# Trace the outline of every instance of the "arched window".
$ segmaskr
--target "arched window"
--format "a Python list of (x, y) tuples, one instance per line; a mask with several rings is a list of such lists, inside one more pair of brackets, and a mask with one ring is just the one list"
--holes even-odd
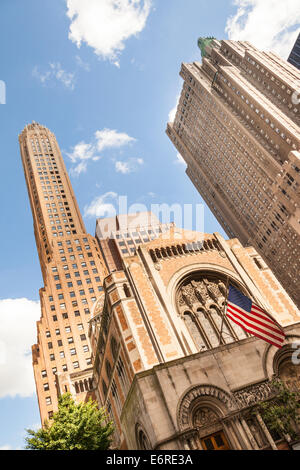
[(107, 376), (108, 380), (110, 379), (112, 372), (112, 368), (110, 363), (108, 359), (106, 359), (105, 366)]
[(186, 324), (187, 328), (193, 339), (196, 346), (203, 349), (206, 347), (202, 337), (201, 333), (194, 316), (190, 311), (185, 311), (183, 317)]
[(104, 397), (106, 397), (108, 389), (107, 388), (106, 382), (105, 382), (103, 378), (102, 383), (102, 388)]
[(127, 298), (131, 297), (131, 293), (130, 289), (127, 284), (123, 284), (123, 287), (125, 295)]
[(157, 260), (154, 250), (150, 250), (149, 252), (153, 262), (156, 263), (157, 261)]
[(139, 424), (136, 427), (136, 438), (139, 451), (140, 450), (151, 450), (152, 448), (149, 440), (146, 434)]
[(122, 408), (122, 406), (120, 398), (115, 380), (112, 381), (111, 389), (112, 395), (114, 399), (118, 413), (119, 414), (121, 414)]
[(118, 344), (114, 336), (113, 335), (110, 342), (111, 352), (114, 359), (115, 360), (116, 360), (118, 353)]
[(287, 348), (280, 351), (279, 350), (278, 371), (278, 375), (280, 379), (291, 391), (300, 393), (300, 365), (294, 364), (292, 358), (293, 351), (291, 351)]
[[(185, 322), (196, 345), (200, 351), (209, 348), (213, 348), (217, 347), (221, 344), (228, 344), (248, 337), (249, 335), (240, 327), (227, 318), (225, 312), (225, 308), (228, 292), (229, 281), (226, 276), (220, 273), (211, 271), (198, 271), (190, 274), (181, 281), (177, 289), (176, 298), (177, 308), (181, 317)], [(230, 279), (230, 283), (237, 286), (240, 291), (248, 295), (244, 288), (235, 281)], [(206, 240), (204, 243), (206, 249), (214, 248), (214, 244)]]
[(121, 358), (119, 358), (119, 359), (116, 366), (117, 372), (120, 379), (120, 381), (124, 389), (125, 395), (128, 391), (129, 387), (129, 382), (125, 367), (123, 362)]

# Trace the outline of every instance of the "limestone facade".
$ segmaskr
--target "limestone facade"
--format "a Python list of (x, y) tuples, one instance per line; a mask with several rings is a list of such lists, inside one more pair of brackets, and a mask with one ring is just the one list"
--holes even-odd
[[(226, 241), (218, 234), (183, 233), (172, 227), (168, 237), (163, 236), (139, 247), (133, 256), (122, 258), (123, 269), (112, 271), (104, 281), (104, 292), (99, 298), (94, 308), (89, 331), (93, 356), (95, 394), (100, 405), (105, 406), (116, 427), (113, 445), (121, 449), (193, 449), (226, 448), (237, 449), (280, 448), (288, 445), (276, 436), (272, 436), (259, 415), (252, 415), (250, 411), (256, 402), (270, 398), (273, 392), (270, 382), (274, 376), (282, 377), (290, 386), (300, 388), (300, 369), (291, 363), (292, 343), (300, 340), (300, 316), (297, 307), (255, 249), (251, 247), (244, 248), (237, 239)], [(286, 344), (281, 350), (247, 334), (224, 317), (224, 305), (229, 281), (262, 307), (268, 310), (286, 330)]]
[(182, 63), (180, 74), (184, 82), (174, 122), (167, 125), (167, 134), (187, 164), (187, 174), (230, 238), (237, 237), (244, 246), (253, 246), (272, 270), (291, 297), (300, 306), (299, 280), (300, 238), (300, 118), (299, 95), (300, 71), (273, 53), (260, 51), (247, 42), (209, 40), (203, 43), (206, 47), (202, 62)]

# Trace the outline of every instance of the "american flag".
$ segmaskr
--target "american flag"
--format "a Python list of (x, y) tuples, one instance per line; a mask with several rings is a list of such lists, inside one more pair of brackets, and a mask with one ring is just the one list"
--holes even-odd
[(231, 285), (229, 285), (229, 292), (226, 313), (227, 317), (237, 324), (246, 331), (251, 334), (279, 348), (282, 348), (285, 338), (285, 334), (280, 326), (267, 312), (252, 302), (252, 300), (243, 294), (237, 289)]

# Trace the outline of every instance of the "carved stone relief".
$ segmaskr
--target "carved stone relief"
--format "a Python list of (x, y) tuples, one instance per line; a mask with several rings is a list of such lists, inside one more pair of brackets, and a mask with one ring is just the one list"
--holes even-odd
[(264, 383), (257, 384), (238, 391), (233, 394), (235, 400), (240, 408), (248, 407), (254, 404), (265, 400), (272, 396), (274, 393), (271, 382), (262, 382)]

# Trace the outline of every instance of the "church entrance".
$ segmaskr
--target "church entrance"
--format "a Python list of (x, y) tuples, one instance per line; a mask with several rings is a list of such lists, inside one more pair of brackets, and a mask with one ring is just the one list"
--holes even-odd
[(204, 450), (230, 450), (230, 448), (223, 432), (219, 432), (205, 437), (201, 439), (201, 442)]

